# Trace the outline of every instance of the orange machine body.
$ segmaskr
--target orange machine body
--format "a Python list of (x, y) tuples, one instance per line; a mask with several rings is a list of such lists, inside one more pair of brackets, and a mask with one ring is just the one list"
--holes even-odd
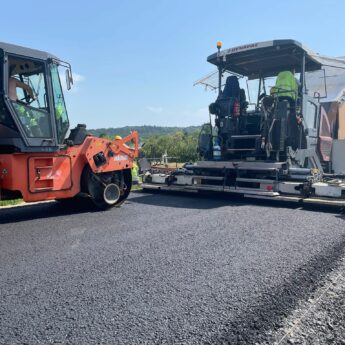
[[(13, 192), (20, 192), (24, 200), (28, 202), (57, 199), (70, 198), (75, 196), (81, 192), (81, 178), (84, 168), (88, 166), (92, 172), (96, 174), (116, 171), (131, 170), (134, 158), (138, 155), (138, 136), (137, 132), (133, 132), (125, 138), (113, 141), (88, 135), (81, 145), (68, 146), (54, 153), (22, 153), (0, 154), (0, 200), (1, 198), (1, 190), (5, 190)], [(102, 159), (97, 161), (94, 159), (98, 154)], [(131, 142), (131, 147), (125, 144)]]

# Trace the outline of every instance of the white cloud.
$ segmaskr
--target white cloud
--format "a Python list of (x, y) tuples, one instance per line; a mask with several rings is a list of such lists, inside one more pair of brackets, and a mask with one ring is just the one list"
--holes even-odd
[(153, 113), (160, 113), (164, 110), (163, 109), (162, 107), (148, 106), (147, 105), (146, 109)]
[(81, 75), (82, 74), (73, 73), (73, 79), (74, 83), (78, 83), (85, 80), (85, 76)]
[(73, 73), (73, 84), (71, 90), (73, 92), (78, 92), (80, 84), (80, 83), (84, 82), (86, 78), (82, 75), (77, 73)]
[[(81, 82), (85, 81), (86, 78), (83, 75), (76, 73), (73, 72), (73, 85), (71, 85), (72, 89), (68, 91), (77, 92), (79, 90), (79, 86)], [(67, 90), (66, 79), (65, 74), (61, 73), (60, 76), (61, 84), (64, 92), (66, 92)]]

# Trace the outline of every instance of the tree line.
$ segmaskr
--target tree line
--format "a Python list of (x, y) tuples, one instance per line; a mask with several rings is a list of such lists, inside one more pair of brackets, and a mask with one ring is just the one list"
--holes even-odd
[(160, 158), (163, 154), (167, 153), (168, 157), (174, 157), (170, 160), (180, 162), (195, 162), (198, 158), (198, 154), (197, 149), (199, 132), (195, 131), (190, 133), (178, 131), (173, 134), (165, 135), (156, 135), (152, 136), (145, 140), (145, 144), (142, 149), (143, 155), (147, 158)]
[(155, 135), (159, 136), (164, 135), (170, 135), (180, 131), (182, 132), (191, 133), (200, 130), (200, 126), (178, 127), (150, 126), (147, 125), (143, 126), (130, 126), (114, 128), (106, 128), (90, 129), (87, 131), (96, 136), (101, 137), (99, 136), (108, 137), (113, 137), (117, 135), (124, 137), (132, 131), (137, 131), (139, 134), (141, 139), (145, 140), (150, 137)]
[[(139, 136), (142, 147), (141, 154), (143, 157), (160, 159), (166, 153), (169, 157), (173, 157), (168, 161), (185, 162), (193, 162), (199, 159), (197, 149), (198, 144), (199, 130), (195, 130), (190, 132), (184, 131), (177, 131), (171, 134), (154, 135), (144, 138), (139, 131)], [(116, 135), (107, 135), (102, 132), (99, 136), (114, 140)]]

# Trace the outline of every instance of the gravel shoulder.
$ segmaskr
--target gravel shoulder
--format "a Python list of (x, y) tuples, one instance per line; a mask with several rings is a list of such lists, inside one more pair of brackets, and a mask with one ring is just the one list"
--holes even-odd
[(283, 344), (304, 344), (309, 345), (336, 344), (345, 345), (345, 258), (343, 258), (335, 268), (330, 273), (326, 278), (319, 282), (319, 286), (307, 300), (302, 300), (297, 307), (283, 322), (283, 326), (271, 335), (271, 341), (266, 344), (273, 343), (278, 345)]

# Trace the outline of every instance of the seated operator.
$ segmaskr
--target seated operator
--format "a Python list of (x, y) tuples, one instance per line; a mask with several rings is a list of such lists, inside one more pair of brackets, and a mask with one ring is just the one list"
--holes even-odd
[(264, 97), (262, 101), (263, 108), (266, 112), (270, 113), (273, 111), (274, 101), (277, 97), (280, 100), (288, 100), (291, 110), (299, 114), (298, 103), (298, 99), (299, 83), (294, 76), (294, 72), (287, 70), (288, 71), (283, 71), (278, 74), (275, 85), (271, 88), (269, 96), (263, 95)]
[(294, 104), (297, 98), (298, 94), (298, 89), (299, 87), (298, 82), (294, 76), (294, 73), (290, 71), (283, 71), (278, 74), (276, 81), (276, 83), (274, 87), (272, 87), (270, 91), (271, 95), (276, 96), (282, 99), (286, 99), (290, 101), (290, 104)]

